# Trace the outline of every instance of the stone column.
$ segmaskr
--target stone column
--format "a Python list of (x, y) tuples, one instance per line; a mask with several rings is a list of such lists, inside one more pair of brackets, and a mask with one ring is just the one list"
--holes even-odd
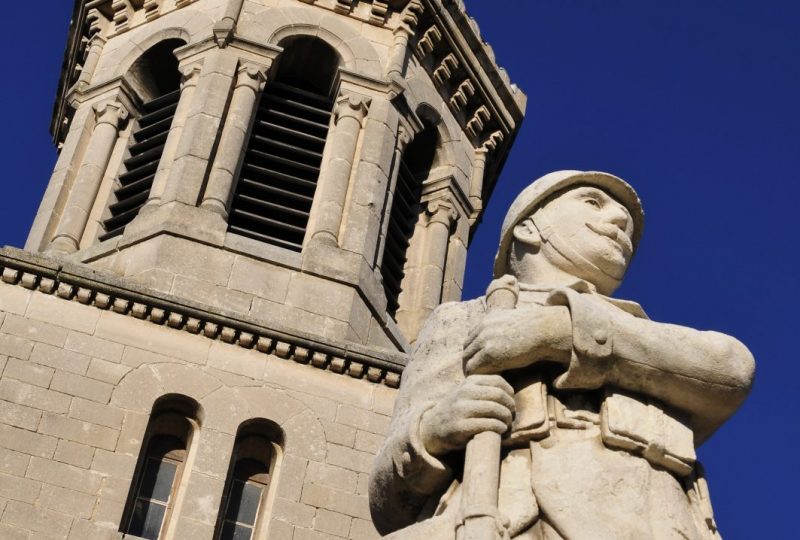
[(239, 60), (238, 56), (230, 48), (218, 49), (212, 38), (196, 48), (190, 58), (202, 61), (202, 67), (186, 121), (180, 136), (161, 200), (162, 206), (173, 202), (192, 207), (198, 205), (198, 200), (208, 173), (209, 161), (213, 155), (218, 138), (220, 126), (228, 103)]
[(87, 15), (87, 21), (89, 24), (89, 41), (86, 51), (86, 55), (76, 87), (80, 91), (85, 90), (90, 84), (107, 40), (102, 35), (104, 18), (99, 12), (98, 8), (92, 8)]
[(370, 98), (354, 93), (342, 92), (334, 110), (335, 125), (332, 135), (327, 139), (331, 149), (326, 151), (328, 162), (319, 179), (316, 197), (318, 202), (315, 206), (315, 228), (311, 239), (338, 247), (340, 227), (349, 184), (360, 134), (370, 105)]
[(265, 85), (269, 65), (262, 65), (248, 62), (241, 65), (238, 70), (237, 80), (222, 133), (219, 146), (201, 204), (202, 207), (220, 214), (227, 220), (230, 201), (236, 172), (240, 165), (242, 156), (245, 151), (250, 128), (258, 103), (258, 98)]
[(471, 203), (476, 210), (482, 208), (482, 201), (483, 187), (485, 179), (485, 172), (488, 155), (488, 150), (485, 146), (475, 150), (475, 157), (473, 163), (473, 169), (471, 179), (469, 197)]
[(376, 256), (374, 264), (377, 271), (380, 272), (382, 265), (386, 247), (386, 239), (391, 218), (391, 213), (393, 206), (395, 193), (400, 170), (402, 157), (406, 147), (410, 141), (410, 136), (408, 130), (401, 126), (398, 131), (395, 148), (393, 162), (393, 166), (385, 199), (381, 228)]
[(108, 166), (111, 154), (118, 137), (120, 126), (127, 119), (129, 114), (125, 107), (116, 99), (98, 104), (94, 108), (97, 119), (95, 127), (60, 222), (48, 251), (57, 254), (67, 254), (76, 252), (88, 220), (89, 214), (94, 203), (104, 174)]
[(192, 65), (181, 68), (182, 78), (181, 95), (173, 120), (147, 201), (143, 212), (160, 204), (182, 134), (195, 96), (201, 65), (197, 64)]
[(387, 77), (390, 79), (402, 78), (406, 65), (406, 60), (410, 38), (415, 34), (423, 7), (420, 0), (412, 0), (405, 8), (402, 14), (400, 23), (394, 32), (394, 38), (388, 65), (387, 68)]
[(428, 217), (425, 244), (425, 249), (421, 273), (419, 307), (417, 320), (421, 324), (441, 302), (445, 271), (451, 234), (459, 215), (454, 203), (446, 198), (428, 201), (425, 212)]

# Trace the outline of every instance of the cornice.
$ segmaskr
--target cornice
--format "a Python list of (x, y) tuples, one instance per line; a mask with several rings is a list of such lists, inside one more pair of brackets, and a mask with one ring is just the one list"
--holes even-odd
[(256, 320), (151, 290), (131, 283), (127, 280), (98, 271), (86, 265), (71, 263), (58, 258), (35, 254), (15, 248), (7, 247), (0, 250), (0, 278), (5, 283), (56, 296), (66, 302), (75, 302), (168, 327), (177, 332), (185, 331), (230, 344), (335, 373), (395, 388), (399, 387), (401, 375), (408, 358), (400, 353), (374, 349), (356, 344), (335, 343), (320, 337), (272, 325), (266, 326)]

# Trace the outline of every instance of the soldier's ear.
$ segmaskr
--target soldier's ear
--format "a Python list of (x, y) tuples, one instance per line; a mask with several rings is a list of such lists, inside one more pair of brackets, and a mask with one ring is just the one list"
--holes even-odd
[(532, 246), (536, 250), (538, 250), (542, 242), (542, 237), (538, 229), (531, 218), (529, 218), (524, 220), (515, 226), (513, 232), (514, 239), (518, 242)]

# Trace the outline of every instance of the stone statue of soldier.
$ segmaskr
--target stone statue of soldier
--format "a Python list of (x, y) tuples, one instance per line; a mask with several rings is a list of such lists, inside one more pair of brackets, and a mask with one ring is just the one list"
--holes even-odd
[(706, 485), (694, 451), (736, 411), (750, 392), (755, 364), (747, 348), (731, 336), (650, 321), (638, 304), (609, 297), (620, 284), (643, 231), (643, 212), (636, 192), (620, 178), (600, 172), (561, 171), (544, 176), (525, 189), (513, 203), (504, 223), (493, 274), (513, 287), (515, 301), (504, 309), (492, 309), (486, 298), (439, 306), (423, 328), (402, 382), (389, 435), (375, 463), (370, 486), (370, 501), (375, 527), (391, 539), (455, 540), (466, 519), (463, 480), (477, 464), (464, 463), (464, 450), (473, 438), (487, 432), (502, 434), (496, 508), (467, 511), (495, 518), (498, 538), (522, 540), (718, 539)]

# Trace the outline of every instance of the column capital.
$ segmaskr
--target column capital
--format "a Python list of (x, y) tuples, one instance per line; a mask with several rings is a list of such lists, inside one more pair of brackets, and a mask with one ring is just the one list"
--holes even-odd
[(114, 127), (115, 129), (119, 129), (122, 125), (129, 117), (129, 113), (123, 104), (116, 100), (107, 100), (92, 106), (96, 116), (96, 121), (98, 125), (103, 124), (108, 124)]
[(353, 118), (361, 124), (366, 117), (372, 100), (368, 97), (363, 95), (347, 91), (342, 91), (337, 100), (334, 112), (337, 124), (343, 118), (348, 117)]
[(181, 76), (181, 90), (182, 90), (190, 86), (196, 86), (202, 69), (202, 64), (194, 62), (180, 66), (179, 69)]
[(425, 211), (428, 217), (428, 226), (435, 223), (445, 225), (449, 231), (457, 222), (459, 218), (459, 213), (455, 204), (448, 196), (438, 198), (426, 202)]
[(266, 66), (252, 62), (243, 62), (237, 70), (237, 75), (236, 88), (243, 87), (247, 87), (258, 93), (264, 88), (267, 78), (267, 72), (270, 66)]

